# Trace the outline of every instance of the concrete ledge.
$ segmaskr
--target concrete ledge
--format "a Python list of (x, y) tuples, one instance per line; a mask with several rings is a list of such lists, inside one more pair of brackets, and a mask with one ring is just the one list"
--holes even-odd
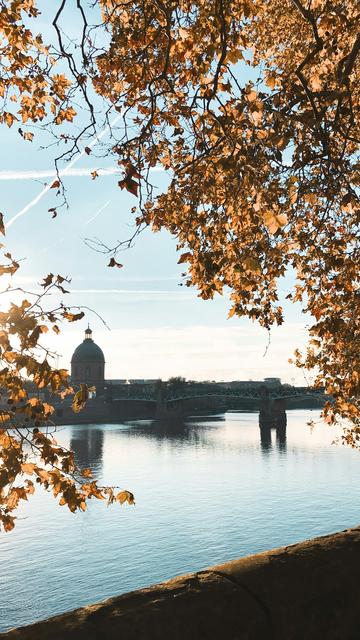
[(269, 640), (358, 640), (360, 636), (359, 610), (360, 600), (360, 527), (237, 560), (193, 574), (189, 574), (149, 588), (133, 592), (25, 627), (0, 634), (0, 640), (168, 640)]

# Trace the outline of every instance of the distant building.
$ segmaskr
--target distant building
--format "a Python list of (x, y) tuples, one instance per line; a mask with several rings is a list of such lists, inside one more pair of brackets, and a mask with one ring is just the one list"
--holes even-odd
[(251, 380), (237, 380), (233, 381), (225, 381), (213, 383), (221, 388), (233, 390), (238, 389), (246, 389), (253, 388), (258, 386), (262, 386), (264, 383), (263, 381)]
[(278, 377), (265, 377), (264, 380), (265, 385), (272, 386), (280, 386), (281, 384), (281, 379)]
[(104, 387), (105, 371), (105, 360), (103, 352), (99, 346), (93, 341), (92, 332), (89, 325), (85, 332), (85, 337), (83, 341), (75, 350), (72, 356), (71, 363), (71, 381), (75, 386), (81, 383), (85, 383), (90, 386), (94, 386), (98, 389)]

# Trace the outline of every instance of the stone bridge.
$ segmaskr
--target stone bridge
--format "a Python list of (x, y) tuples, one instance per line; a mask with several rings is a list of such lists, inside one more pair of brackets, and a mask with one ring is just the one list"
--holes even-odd
[(96, 397), (88, 401), (84, 409), (78, 414), (73, 413), (70, 400), (57, 402), (50, 398), (55, 407), (55, 419), (57, 424), (70, 424), (96, 422), (103, 423), (131, 419), (155, 419), (173, 422), (194, 415), (214, 414), (237, 410), (244, 411), (258, 411), (260, 428), (264, 430), (262, 436), (264, 442), (269, 440), (270, 435), (268, 430), (274, 427), (281, 430), (278, 435), (281, 440), (283, 430), (286, 426), (286, 409), (297, 408), (320, 408), (324, 403), (326, 398), (323, 391), (307, 387), (291, 387), (287, 385), (267, 386), (260, 383), (251, 383), (232, 389), (220, 383), (198, 383), (184, 382), (178, 385), (159, 380), (156, 384), (106, 384)]
[(301, 399), (311, 403), (310, 406), (320, 406), (324, 404), (325, 398), (323, 390), (315, 389), (308, 387), (291, 387), (287, 385), (269, 386), (262, 384), (255, 384), (232, 389), (217, 383), (196, 383), (182, 382), (174, 384), (159, 380), (154, 386), (142, 385), (110, 385), (105, 388), (105, 397), (108, 402), (120, 402), (133, 401), (139, 403), (143, 402), (154, 404), (155, 415), (158, 419), (174, 417), (183, 417), (200, 411), (224, 411), (234, 409), (260, 410), (260, 421), (264, 424), (270, 421), (276, 426), (278, 422), (287, 424), (285, 411), (291, 401)]

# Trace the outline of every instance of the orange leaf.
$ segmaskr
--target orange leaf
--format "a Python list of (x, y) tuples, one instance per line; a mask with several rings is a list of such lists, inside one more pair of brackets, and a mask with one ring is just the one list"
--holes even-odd
[(21, 466), (21, 470), (25, 473), (29, 474), (30, 475), (33, 473), (36, 468), (36, 464), (32, 463), (22, 463)]
[(189, 252), (187, 252), (183, 254), (179, 257), (178, 264), (181, 264), (190, 260), (192, 256), (193, 255)]
[(116, 500), (121, 503), (119, 504), (123, 504), (127, 501), (129, 505), (135, 504), (134, 495), (130, 492), (126, 490), (119, 492), (116, 497)]

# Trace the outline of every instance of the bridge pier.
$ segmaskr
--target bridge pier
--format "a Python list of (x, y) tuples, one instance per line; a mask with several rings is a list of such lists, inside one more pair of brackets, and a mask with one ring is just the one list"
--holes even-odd
[(260, 427), (264, 428), (268, 427), (269, 428), (273, 427), (278, 428), (286, 428), (287, 421), (285, 399), (281, 398), (276, 399), (272, 399), (268, 388), (264, 386), (261, 390), (259, 421)]
[(171, 404), (171, 408), (169, 408), (167, 396), (167, 383), (159, 380), (156, 386), (156, 403), (155, 420), (166, 420), (170, 418), (175, 419), (183, 419), (184, 413), (177, 405)]
[(272, 399), (268, 388), (264, 386), (261, 390), (261, 394), (259, 418), (260, 435), (262, 447), (265, 449), (269, 449), (271, 445), (271, 429), (276, 428), (276, 440), (280, 449), (283, 449), (286, 445), (286, 427), (287, 423), (286, 408), (286, 402), (284, 398)]
[(158, 380), (156, 384), (156, 404), (155, 419), (159, 419), (163, 418), (167, 410), (167, 403), (166, 384), (164, 384), (162, 380)]

